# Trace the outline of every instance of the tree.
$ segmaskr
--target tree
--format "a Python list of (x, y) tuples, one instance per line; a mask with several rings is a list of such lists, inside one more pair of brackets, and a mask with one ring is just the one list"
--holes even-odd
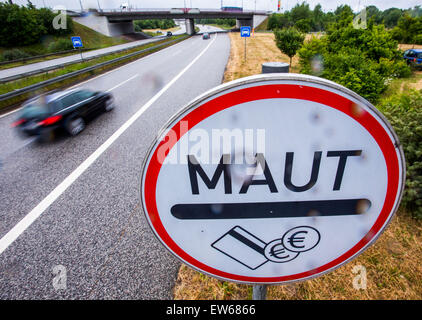
[(303, 2), (300, 4), (296, 4), (296, 6), (292, 8), (290, 13), (291, 15), (292, 21), (295, 22), (302, 19), (311, 19), (312, 17), (312, 12), (310, 9), (309, 4)]
[(324, 26), (325, 15), (320, 4), (318, 4), (314, 7), (313, 14), (313, 19), (312, 23), (314, 27), (315, 31), (319, 31), (323, 30)]
[(296, 53), (302, 46), (305, 38), (305, 35), (300, 32), (296, 28), (292, 27), (292, 28), (283, 29), (274, 31), (275, 39), (276, 44), (279, 49), (290, 58), (290, 65), (291, 67), (293, 57)]
[(396, 26), (398, 22), (398, 21), (403, 14), (402, 10), (397, 8), (391, 8), (389, 9), (388, 9), (383, 12), (383, 16), (384, 24), (386, 28), (392, 28)]
[(418, 35), (422, 34), (422, 17), (414, 18), (407, 14), (406, 14), (400, 18), (396, 27), (392, 31), (392, 37), (401, 43), (418, 44)]
[(352, 16), (353, 18), (353, 11), (349, 5), (342, 5), (338, 6), (334, 12), (334, 13), (336, 17), (336, 21), (343, 20), (347, 17)]

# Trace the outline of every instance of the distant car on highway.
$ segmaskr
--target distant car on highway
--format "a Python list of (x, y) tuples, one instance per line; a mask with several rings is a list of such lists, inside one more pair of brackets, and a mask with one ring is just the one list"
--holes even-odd
[(12, 124), (19, 132), (25, 136), (37, 136), (42, 140), (47, 140), (56, 129), (62, 128), (73, 137), (85, 129), (86, 121), (100, 110), (111, 111), (114, 107), (114, 100), (111, 94), (98, 91), (92, 91), (84, 89), (74, 89), (72, 90), (61, 91), (39, 96), (24, 103), (17, 120)]
[(210, 39), (210, 37), (209, 33), (204, 33), (202, 37), (204, 40), (209, 39)]
[(166, 35), (166, 36), (170, 37), (168, 36), (172, 36), (172, 32), (168, 31)]
[(406, 60), (407, 64), (416, 67), (422, 67), (422, 49), (409, 49), (404, 52), (403, 58)]

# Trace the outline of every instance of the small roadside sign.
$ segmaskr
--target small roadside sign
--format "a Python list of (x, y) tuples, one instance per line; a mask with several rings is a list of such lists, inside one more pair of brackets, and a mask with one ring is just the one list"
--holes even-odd
[(251, 27), (249, 26), (244, 26), (240, 28), (241, 37), (250, 37), (251, 31)]
[(254, 284), (284, 283), (312, 278), (329, 272), (350, 261), (369, 247), (384, 230), (399, 206), (405, 178), (405, 161), (397, 136), (383, 115), (367, 101), (344, 87), (327, 80), (311, 76), (294, 74), (263, 74), (226, 83), (198, 97), (169, 121), (161, 134), (153, 143), (143, 164), (141, 183), (141, 198), (145, 215), (154, 233), (166, 248), (184, 263), (202, 272), (221, 279)]
[(79, 48), (83, 47), (83, 44), (80, 36), (75, 36), (71, 37), (71, 40), (74, 48)]

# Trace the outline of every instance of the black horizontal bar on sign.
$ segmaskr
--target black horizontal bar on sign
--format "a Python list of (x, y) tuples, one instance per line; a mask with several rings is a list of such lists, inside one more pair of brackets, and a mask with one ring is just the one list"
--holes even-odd
[(190, 219), (194, 220), (205, 219), (246, 219), (269, 218), (283, 218), (302, 217), (325, 216), (342, 216), (363, 214), (370, 208), (371, 202), (367, 199), (343, 199), (339, 200), (298, 201), (288, 202), (267, 202), (245, 203), (235, 203), (177, 204), (171, 207), (171, 212), (174, 217), (180, 219)]

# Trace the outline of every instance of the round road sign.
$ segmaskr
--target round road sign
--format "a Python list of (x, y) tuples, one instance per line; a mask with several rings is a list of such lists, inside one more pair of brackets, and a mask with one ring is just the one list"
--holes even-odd
[(167, 249), (186, 264), (204, 273), (227, 280), (249, 283), (280, 283), (311, 278), (333, 270), (363, 252), (380, 234), (389, 222), (399, 205), (405, 177), (404, 159), (397, 137), (386, 120), (369, 102), (342, 86), (320, 78), (294, 74), (268, 74), (245, 78), (222, 85), (197, 98), (170, 120), (157, 140), (153, 143), (145, 160), (142, 175), (141, 194), (144, 211), (154, 233)]

